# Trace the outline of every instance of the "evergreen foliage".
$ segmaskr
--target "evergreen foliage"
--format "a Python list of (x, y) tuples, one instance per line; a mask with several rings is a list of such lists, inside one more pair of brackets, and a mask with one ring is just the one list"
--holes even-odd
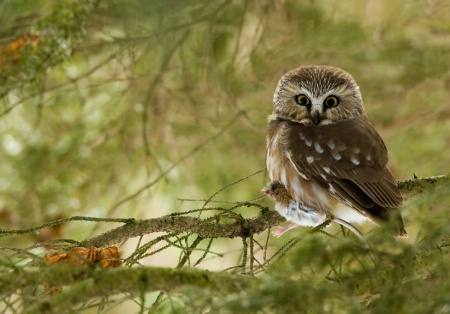
[[(19, 0), (0, 2), (0, 195), (0, 310), (5, 313), (125, 312), (176, 313), (362, 313), (450, 313), (450, 225), (449, 147), (450, 143), (450, 21), (450, 4), (447, 0), (317, 1), (177, 1)], [(302, 64), (325, 64), (340, 67), (352, 74), (360, 86), (369, 119), (385, 139), (390, 155), (390, 165), (407, 199), (402, 211), (410, 238), (397, 240), (387, 235), (389, 226), (363, 226), (364, 242), (334, 226), (322, 229), (297, 228), (276, 239), (270, 235), (271, 228), (283, 222), (260, 192), (267, 180), (265, 171), (265, 130), (276, 82), (283, 73)], [(61, 263), (50, 265), (44, 257), (81, 247), (105, 247), (116, 245), (123, 251), (121, 268), (99, 267), (98, 259), (79, 262), (85, 266)], [(448, 176), (426, 180), (413, 179), (440, 175)]]

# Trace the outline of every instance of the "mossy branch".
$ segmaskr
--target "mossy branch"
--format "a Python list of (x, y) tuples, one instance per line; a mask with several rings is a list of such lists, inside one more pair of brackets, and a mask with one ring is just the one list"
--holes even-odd
[[(213, 217), (204, 219), (186, 216), (187, 213), (172, 214), (164, 217), (143, 220), (125, 219), (113, 219), (86, 217), (74, 217), (52, 221), (37, 227), (24, 229), (0, 229), (0, 236), (16, 234), (22, 234), (37, 231), (46, 227), (56, 225), (70, 221), (119, 222), (126, 223), (122, 226), (108, 231), (102, 234), (76, 244), (85, 247), (95, 246), (99, 247), (106, 246), (125, 241), (131, 238), (157, 232), (176, 233), (183, 233), (183, 232), (196, 234), (202, 238), (246, 238), (251, 235), (260, 233), (285, 221), (277, 212), (270, 210), (255, 203), (242, 203), (231, 208), (234, 209), (240, 207), (257, 207), (261, 209), (261, 213), (256, 218), (244, 218), (228, 209), (217, 209), (222, 211)], [(408, 196), (417, 194), (433, 188), (437, 186), (450, 183), (450, 175), (421, 178), (399, 182), (398, 186), (404, 196)], [(222, 221), (223, 217), (234, 219), (232, 221)]]
[[(109, 231), (82, 243), (83, 246), (105, 246), (120, 242), (130, 238), (135, 237), (154, 232), (189, 232), (197, 234), (203, 238), (224, 238), (247, 237), (251, 234), (258, 234), (266, 230), (283, 222), (284, 220), (277, 212), (266, 210), (262, 210), (261, 214), (255, 218), (237, 220), (231, 223), (221, 223), (214, 221), (176, 215), (171, 215), (159, 218), (146, 220), (137, 220), (129, 223), (123, 226)], [(417, 194), (439, 185), (449, 183), (450, 179), (450, 175), (444, 175), (440, 176), (430, 177), (398, 182), (398, 187), (405, 196)]]
[[(34, 262), (26, 267), (17, 267), (9, 266), (11, 270), (0, 275), (0, 294), (7, 295), (23, 291), (24, 313), (51, 312), (63, 312), (67, 307), (86, 303), (94, 298), (117, 295), (123, 293), (128, 297), (134, 297), (151, 291), (180, 292), (193, 287), (202, 288), (224, 294), (228, 294), (245, 289), (258, 282), (259, 278), (235, 275), (227, 272), (211, 272), (188, 268), (136, 267), (105, 268), (95, 267), (81, 267), (62, 263), (44, 267), (38, 267), (40, 258), (33, 256)], [(217, 215), (204, 219), (186, 216), (195, 212), (204, 211), (209, 209), (196, 210), (186, 213), (174, 214), (154, 219), (143, 220), (123, 219), (109, 219), (74, 217), (64, 220), (65, 222), (74, 220), (103, 222), (120, 222), (125, 224), (93, 238), (77, 244), (87, 247), (94, 246), (105, 246), (149, 233), (162, 232), (169, 234), (185, 233), (198, 235), (199, 239), (230, 238), (240, 237), (244, 239), (251, 238), (255, 235), (281, 223), (284, 219), (275, 212), (254, 203), (239, 203), (231, 209), (220, 209)], [(414, 194), (428, 190), (437, 185), (450, 183), (447, 175), (438, 177), (417, 179), (399, 183), (400, 189), (407, 194)], [(33, 297), (26, 290), (43, 286), (57, 287), (70, 286), (59, 293), (46, 298), (42, 296)], [(253, 218), (245, 218), (232, 211), (235, 207), (260, 207), (260, 214)], [(0, 230), (0, 234), (19, 234), (39, 230), (39, 227), (26, 229), (10, 230)], [(48, 222), (45, 226), (54, 225), (56, 222)], [(191, 244), (190, 250), (196, 248)], [(137, 259), (143, 257), (138, 254)], [(144, 244), (143, 249), (148, 250)]]
[[(211, 291), (220, 291), (225, 294), (244, 289), (257, 280), (256, 278), (236, 275), (229, 273), (213, 272), (188, 268), (178, 269), (158, 267), (114, 268), (85, 267), (61, 264), (50, 267), (36, 269), (24, 268), (16, 270), (21, 273), (12, 272), (4, 274), (0, 277), (0, 290), (2, 294), (11, 294), (18, 290), (46, 285), (55, 287), (62, 286), (70, 286), (70, 289), (64, 289), (59, 293), (50, 297), (39, 297), (30, 304), (25, 306), (25, 313), (62, 313), (71, 305), (81, 304), (97, 297), (102, 297), (125, 293), (129, 296), (133, 297), (146, 292), (161, 291), (172, 292), (194, 287), (207, 289)], [(22, 280), (17, 283), (18, 274)]]
[(222, 223), (214, 219), (204, 219), (175, 215), (170, 215), (153, 219), (141, 220), (137, 220), (133, 222), (109, 231), (91, 239), (81, 243), (82, 246), (106, 246), (126, 240), (135, 237), (157, 232), (187, 232), (196, 234), (203, 238), (235, 238), (237, 237), (246, 238), (253, 234), (258, 234), (266, 230), (272, 226), (276, 226), (285, 220), (276, 212), (267, 210), (262, 210), (260, 215), (255, 218), (245, 219), (240, 216), (233, 222)]
[(421, 178), (417, 178), (412, 180), (400, 181), (397, 185), (400, 190), (404, 196), (409, 196), (417, 194), (433, 188), (439, 185), (448, 184), (450, 183), (450, 175), (440, 175), (442, 176), (437, 176)]

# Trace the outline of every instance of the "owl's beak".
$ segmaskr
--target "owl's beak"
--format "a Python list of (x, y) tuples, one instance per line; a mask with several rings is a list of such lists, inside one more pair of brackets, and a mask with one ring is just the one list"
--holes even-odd
[(321, 115), (319, 111), (313, 111), (312, 114), (312, 118), (315, 125), (318, 125), (319, 124), (321, 119), (320, 117)]

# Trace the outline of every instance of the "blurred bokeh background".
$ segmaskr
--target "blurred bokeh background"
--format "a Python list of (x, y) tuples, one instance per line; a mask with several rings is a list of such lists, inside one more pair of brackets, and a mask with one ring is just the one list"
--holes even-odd
[[(360, 86), (369, 119), (382, 135), (390, 153), (390, 166), (398, 180), (448, 174), (450, 160), (450, 2), (446, 0), (407, 0), (213, 1), (207, 0), (185, 1), (133, 1), (115, 0), (111, 1), (3, 0), (0, 4), (0, 177), (0, 227), (16, 228), (34, 226), (50, 220), (77, 215), (102, 217), (149, 218), (201, 207), (206, 199), (232, 182), (251, 176), (214, 196), (215, 201), (235, 202), (256, 199), (267, 180), (266, 172), (250, 175), (265, 167), (265, 128), (271, 109), (273, 92), (280, 76), (290, 69), (307, 64), (325, 64), (342, 68), (351, 74)], [(421, 231), (421, 218), (446, 207), (438, 200), (428, 207), (407, 202), (404, 209), (407, 228), (413, 235)], [(57, 236), (84, 239), (102, 230), (103, 226), (75, 223), (53, 233)], [(268, 200), (260, 200), (261, 204), (273, 206)], [(24, 242), (23, 238), (2, 240)], [(250, 209), (249, 216), (258, 212)]]
[[(204, 199), (225, 185), (264, 167), (266, 117), (270, 114), (273, 91), (280, 76), (288, 70), (303, 64), (325, 64), (340, 67), (351, 73), (360, 85), (369, 118), (381, 133), (390, 151), (392, 168), (399, 180), (448, 173), (450, 134), (449, 88), (450, 84), (450, 4), (446, 1), (413, 1), (401, 0), (379, 1), (150, 1), (24, 1), (0, 1), (2, 58), (0, 78), (1, 104), (1, 124), (0, 202), (3, 212), (10, 212), (13, 225), (21, 226), (39, 223), (54, 215), (84, 214), (118, 216), (148, 217), (179, 210), (184, 206), (177, 198)], [(260, 177), (223, 192), (220, 198), (230, 201), (244, 200), (256, 197), (265, 179)], [(117, 202), (138, 191), (157, 178), (161, 179), (115, 210), (108, 212)], [(16, 43), (21, 39), (25, 42), (20, 46)]]
[[(265, 138), (266, 118), (270, 114), (273, 91), (280, 76), (290, 69), (304, 64), (325, 64), (340, 67), (351, 73), (360, 85), (369, 118), (384, 138), (390, 152), (390, 165), (399, 180), (448, 173), (450, 136), (450, 4), (446, 1), (413, 1), (401, 0), (379, 1), (140, 1), (24, 1), (0, 1), (2, 56), (0, 79), (1, 104), (0, 143), (0, 205), (3, 225), (21, 227), (39, 224), (52, 218), (79, 214), (112, 217), (153, 217), (190, 208), (194, 204), (176, 199), (206, 199), (224, 186), (265, 167)], [(255, 199), (266, 181), (265, 174), (260, 174), (222, 192), (217, 198), (228, 202)], [(141, 192), (118, 206), (122, 200)]]

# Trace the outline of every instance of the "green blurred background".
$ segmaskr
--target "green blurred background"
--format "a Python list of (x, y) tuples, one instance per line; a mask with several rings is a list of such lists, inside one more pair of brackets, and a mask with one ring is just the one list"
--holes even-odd
[[(450, 0), (384, 0), (260, 1), (90, 0), (68, 1), (46, 0), (0, 1), (0, 228), (21, 228), (35, 226), (54, 219), (80, 215), (100, 217), (149, 218), (203, 207), (205, 199), (215, 196), (207, 206), (232, 207), (229, 203), (256, 199), (268, 179), (265, 172), (254, 173), (265, 167), (265, 130), (275, 87), (280, 76), (290, 69), (307, 64), (324, 64), (340, 67), (352, 74), (360, 86), (369, 119), (382, 134), (390, 153), (390, 166), (398, 180), (449, 174), (450, 148)], [(259, 284), (247, 291), (233, 291), (221, 298), (216, 291), (188, 289), (183, 297), (171, 296), (162, 313), (239, 312), (258, 312), (261, 306), (270, 307), (267, 312), (298, 312), (306, 306), (313, 312), (359, 312), (363, 309), (379, 313), (448, 313), (450, 266), (448, 259), (450, 190), (448, 185), (407, 200), (403, 209), (409, 240), (397, 241), (373, 231), (367, 238), (373, 250), (368, 253), (360, 242), (359, 249), (335, 227), (328, 228), (337, 238), (309, 233), (307, 228), (294, 229), (279, 239), (271, 237), (264, 248), (254, 248), (261, 255), (281, 248), (283, 257), (291, 244), (297, 248), (280, 263), (271, 261)], [(37, 234), (1, 237), (0, 248), (5, 251), (56, 238), (83, 240), (113, 226), (78, 222)], [(208, 258), (199, 267), (220, 270), (240, 264), (242, 256), (242, 239), (214, 241), (212, 249), (224, 255)], [(160, 252), (145, 262), (167, 266), (176, 266), (181, 252)], [(10, 272), (23, 260), (12, 254), (2, 262)], [(256, 216), (257, 209), (242, 207), (238, 210), (246, 217)], [(136, 247), (132, 244), (121, 247), (126, 258)], [(157, 295), (146, 295), (141, 304), (151, 305)], [(3, 298), (14, 308), (16, 295)], [(261, 199), (260, 204), (274, 207), (268, 199)], [(46, 251), (40, 248), (32, 252), (40, 256)], [(29, 296), (26, 291), (17, 294), (25, 299)], [(265, 234), (257, 240), (264, 244)], [(369, 264), (374, 255), (377, 263)]]
[[(204, 203), (179, 199), (206, 199), (220, 189), (265, 167), (265, 132), (267, 116), (271, 113), (272, 96), (278, 80), (286, 71), (304, 64), (324, 64), (340, 67), (351, 73), (360, 85), (368, 116), (384, 138), (390, 152), (390, 166), (399, 180), (449, 173), (450, 115), (450, 2), (401, 0), (377, 1), (348, 0), (298, 1), (92, 1), (35, 1), (0, 1), (2, 60), (0, 78), (0, 194), (1, 226), (20, 227), (36, 225), (55, 218), (77, 215), (148, 218), (199, 207)], [(264, 172), (223, 190), (213, 199), (232, 202), (258, 198), (267, 178)], [(71, 237), (85, 238), (93, 226), (78, 228), (64, 231)], [(24, 37), (27, 43), (15, 50), (9, 45)], [(30, 38), (33, 34), (39, 38), (33, 47)], [(417, 219), (406, 215), (407, 225)]]

